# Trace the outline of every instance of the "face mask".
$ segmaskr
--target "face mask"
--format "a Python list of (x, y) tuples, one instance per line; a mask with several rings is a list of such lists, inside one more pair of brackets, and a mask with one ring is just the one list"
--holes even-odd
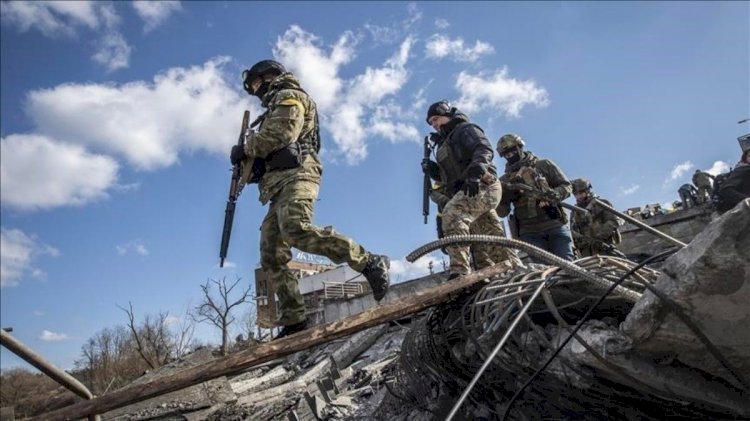
[(256, 94), (253, 94), (262, 100), (265, 95), (268, 91), (268, 89), (270, 85), (270, 81), (264, 81), (258, 88), (255, 93)]
[(518, 162), (521, 158), (521, 154), (522, 153), (518, 152), (517, 153), (510, 157), (511, 158), (506, 158), (507, 162), (510, 164), (514, 164)]

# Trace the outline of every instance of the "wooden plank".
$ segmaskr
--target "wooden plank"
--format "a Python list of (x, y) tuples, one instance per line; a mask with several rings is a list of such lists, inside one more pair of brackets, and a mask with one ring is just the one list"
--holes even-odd
[(381, 304), (341, 320), (322, 325), (267, 343), (197, 366), (189, 368), (169, 376), (155, 379), (150, 383), (126, 387), (96, 398), (71, 405), (39, 416), (35, 420), (70, 420), (82, 418), (92, 414), (99, 414), (156, 396), (250, 368), (256, 365), (349, 335), (364, 329), (401, 318), (407, 315), (419, 312), (450, 299), (452, 295), (470, 286), (507, 270), (504, 265), (495, 265), (437, 286), (420, 291), (394, 302)]

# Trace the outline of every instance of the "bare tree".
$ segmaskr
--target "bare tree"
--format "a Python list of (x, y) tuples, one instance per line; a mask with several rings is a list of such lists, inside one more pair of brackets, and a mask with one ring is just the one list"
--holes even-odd
[(146, 315), (143, 322), (139, 325), (136, 324), (132, 303), (129, 303), (129, 308), (118, 307), (128, 315), (128, 326), (134, 339), (137, 352), (150, 368), (156, 368), (165, 364), (172, 360), (185, 354), (192, 344), (192, 337), (195, 326), (184, 317), (175, 331), (171, 330), (169, 312), (160, 312), (155, 315)]
[[(248, 301), (250, 294), (250, 286), (240, 292), (237, 299), (231, 297), (233, 289), (239, 284), (241, 278), (238, 277), (234, 283), (227, 287), (226, 278), (219, 280), (208, 279), (205, 284), (200, 286), (203, 292), (203, 301), (194, 310), (192, 314), (193, 319), (197, 322), (208, 322), (220, 329), (222, 334), (221, 355), (226, 355), (229, 342), (229, 328), (235, 319), (232, 313), (232, 309), (237, 306)], [(216, 298), (212, 292), (212, 286), (219, 290)]]

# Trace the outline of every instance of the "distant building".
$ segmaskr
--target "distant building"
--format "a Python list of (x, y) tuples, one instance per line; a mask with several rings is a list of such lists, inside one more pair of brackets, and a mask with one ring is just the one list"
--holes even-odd
[[(366, 294), (370, 292), (369, 284), (363, 276), (346, 265), (336, 266), (331, 263), (325, 263), (317, 261), (298, 261), (296, 258), (289, 263), (289, 268), (299, 281), (299, 287), (305, 301), (306, 315), (314, 325), (323, 320), (324, 301), (328, 299), (349, 298)], [(275, 294), (274, 286), (261, 268), (256, 268), (255, 273), (257, 316), (257, 324), (259, 328), (274, 329), (278, 313), (278, 299)]]

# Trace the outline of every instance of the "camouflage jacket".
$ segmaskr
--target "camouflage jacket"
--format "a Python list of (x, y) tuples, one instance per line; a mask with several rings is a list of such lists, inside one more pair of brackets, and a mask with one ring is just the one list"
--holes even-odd
[[(501, 177), (502, 183), (512, 183), (521, 182), (532, 187), (542, 190), (551, 189), (558, 193), (563, 200), (571, 195), (572, 187), (570, 182), (560, 168), (550, 160), (537, 158), (531, 151), (526, 151), (523, 158), (514, 164), (506, 164), (505, 172)], [(532, 232), (541, 232), (564, 225), (567, 221), (564, 210), (558, 206), (559, 219), (552, 219), (544, 209), (539, 207), (539, 201), (519, 191), (508, 191), (504, 189), (502, 199), (497, 209), (497, 213), (501, 218), (507, 216), (510, 212), (512, 203), (514, 219), (518, 225), (516, 228), (519, 235)]]
[[(263, 104), (267, 109), (258, 132), (253, 134), (244, 145), (249, 163), (255, 158), (266, 159), (269, 155), (294, 143), (307, 139), (316, 134), (317, 114), (316, 104), (301, 88), (296, 78), (289, 72), (275, 78), (270, 84), (269, 91), (263, 98)], [(267, 171), (259, 182), (260, 201), (264, 204), (273, 199), (283, 187), (292, 182), (301, 181), (308, 181), (319, 184), (322, 173), (322, 166), (316, 152), (307, 153), (301, 165), (295, 168), (271, 171)]]
[[(584, 202), (578, 202), (577, 205), (588, 210), (590, 214), (583, 214), (576, 212), (572, 212), (570, 226), (575, 245), (583, 257), (598, 254), (608, 254), (608, 249), (613, 247), (620, 242), (619, 224), (616, 216), (597, 205), (590, 198)], [(613, 205), (608, 201), (600, 198), (598, 199), (610, 206)]]
[(698, 171), (693, 174), (692, 179), (693, 184), (697, 187), (702, 187), (711, 188), (711, 179), (715, 177), (707, 173), (702, 171)]

